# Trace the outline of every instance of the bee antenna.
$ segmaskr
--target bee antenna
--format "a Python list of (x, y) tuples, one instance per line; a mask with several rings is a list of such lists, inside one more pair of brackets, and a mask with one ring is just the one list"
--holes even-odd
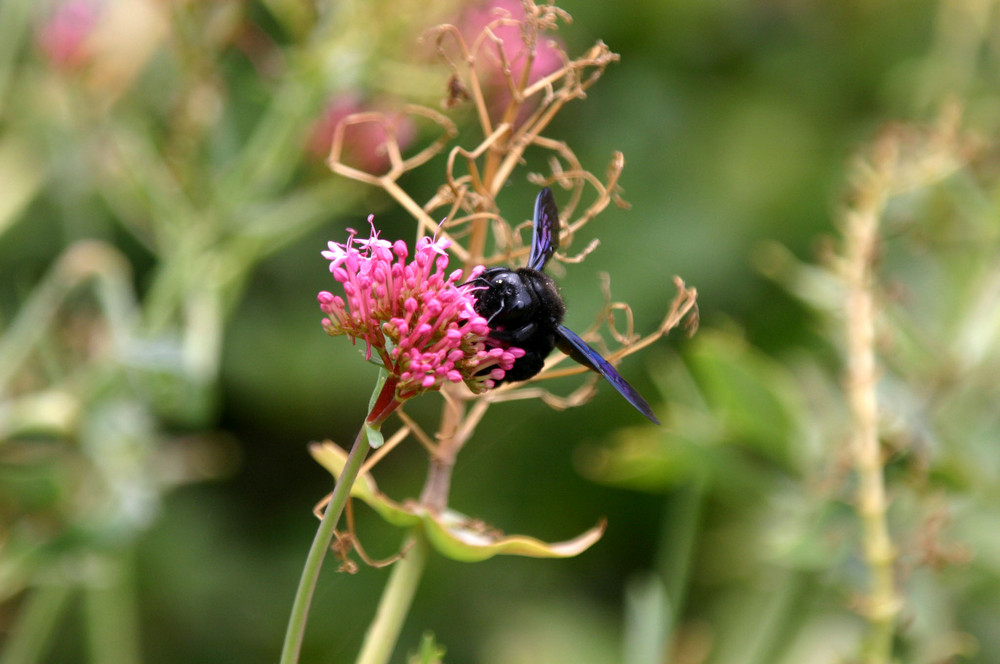
[(463, 287), (472, 284), (477, 284), (478, 286), (477, 290), (488, 288), (490, 284), (486, 279), (481, 276), (477, 276), (462, 283), (456, 287)]

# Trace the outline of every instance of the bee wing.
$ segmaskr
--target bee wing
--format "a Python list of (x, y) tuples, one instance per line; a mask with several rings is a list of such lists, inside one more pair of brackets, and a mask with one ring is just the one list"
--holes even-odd
[(614, 367), (580, 337), (563, 325), (557, 325), (557, 347), (577, 362), (599, 373), (630, 403), (640, 412), (654, 423), (660, 424), (649, 405), (639, 393), (616, 371)]
[(541, 271), (558, 247), (559, 241), (559, 221), (558, 210), (551, 190), (546, 186), (539, 193), (536, 199), (533, 220), (533, 236), (530, 256), (526, 267)]

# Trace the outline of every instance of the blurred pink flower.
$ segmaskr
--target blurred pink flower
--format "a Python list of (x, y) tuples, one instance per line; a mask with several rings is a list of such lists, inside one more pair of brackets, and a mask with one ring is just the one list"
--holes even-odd
[[(491, 39), (485, 39), (476, 53), (479, 77), (486, 86), (490, 108), (495, 120), (504, 111), (511, 99), (498, 48), (502, 51), (508, 63), (515, 84), (519, 84), (530, 51), (524, 41), (521, 25), (527, 16), (520, 0), (490, 0), (486, 2), (475, 2), (467, 8), (459, 19), (458, 26), (467, 44), (471, 45), (488, 25), (506, 17), (519, 21), (518, 25), (494, 25), (490, 31), (503, 43), (498, 47)], [(560, 42), (540, 32), (535, 45), (535, 54), (530, 67), (527, 84), (530, 85), (559, 69), (563, 64)]]
[[(324, 291), (317, 294), (321, 309), (328, 317), (321, 322), (330, 336), (344, 335), (365, 341), (368, 360), (376, 352), (395, 384), (395, 400), (399, 402), (429, 390), (439, 389), (442, 383), (463, 381), (476, 393), (492, 387), (525, 351), (518, 348), (487, 348), (489, 328), (486, 320), (475, 312), (475, 287), (461, 282), (464, 273), (459, 269), (446, 274), (449, 241), (421, 238), (412, 259), (408, 264), (409, 249), (403, 241), (390, 242), (379, 238), (370, 215), (371, 234), (368, 239), (357, 239), (353, 230), (345, 243), (330, 242), (322, 255), (330, 261), (330, 271), (343, 288), (343, 297)], [(483, 268), (479, 265), (471, 271), (470, 278), (477, 276)]]
[(85, 64), (90, 55), (87, 48), (87, 40), (97, 23), (100, 15), (100, 8), (96, 0), (68, 0), (57, 6), (51, 16), (40, 28), (36, 37), (39, 47), (51, 64), (61, 69), (75, 69)]
[[(371, 111), (380, 112), (394, 129), (396, 140), (402, 151), (415, 140), (417, 132), (414, 122), (404, 114), (388, 111), (380, 103), (367, 104), (357, 93), (344, 93), (330, 100), (321, 116), (315, 123), (308, 139), (307, 147), (309, 152), (323, 160), (328, 157), (337, 125), (353, 114)], [(389, 170), (390, 162), (386, 147), (388, 135), (384, 124), (376, 120), (347, 125), (344, 129), (344, 146), (342, 156), (344, 163), (368, 173), (379, 175)]]

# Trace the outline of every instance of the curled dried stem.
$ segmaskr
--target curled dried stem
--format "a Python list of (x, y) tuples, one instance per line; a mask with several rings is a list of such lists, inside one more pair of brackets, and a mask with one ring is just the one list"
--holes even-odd
[[(604, 346), (598, 330), (606, 323), (611, 325), (613, 311), (618, 310), (626, 311), (628, 333), (624, 335), (613, 330), (612, 335), (617, 341), (621, 339), (619, 347), (603, 354), (614, 366), (622, 359), (647, 347), (665, 336), (683, 323), (689, 334), (693, 334), (697, 324), (697, 289), (687, 287), (679, 277), (675, 277), (674, 282), (678, 290), (667, 313), (656, 330), (642, 337), (635, 337), (632, 327), (632, 316), (630, 308), (624, 303), (610, 303), (605, 305), (595, 324), (581, 335), (586, 341)], [(558, 354), (547, 361), (543, 370), (524, 385), (531, 386), (534, 382), (581, 374), (589, 371), (586, 367), (579, 365), (557, 368), (569, 356)], [(536, 389), (532, 387), (522, 387), (516, 384), (507, 384), (487, 394), (486, 398), (495, 401), (502, 401), (537, 396), (537, 392), (528, 392), (529, 396), (525, 397), (512, 393)], [(566, 407), (584, 404), (590, 397), (576, 396), (562, 406)], [(593, 397), (593, 389), (582, 393)]]

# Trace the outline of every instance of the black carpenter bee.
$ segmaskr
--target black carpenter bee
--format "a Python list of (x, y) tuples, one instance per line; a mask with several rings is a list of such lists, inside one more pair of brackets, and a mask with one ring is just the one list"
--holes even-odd
[(552, 192), (546, 186), (538, 195), (534, 209), (532, 246), (527, 266), (513, 270), (505, 267), (490, 267), (470, 282), (479, 286), (475, 308), (477, 313), (487, 319), (491, 331), (490, 338), (502, 345), (522, 348), (526, 354), (517, 360), (501, 381), (523, 381), (535, 375), (542, 369), (546, 358), (556, 346), (576, 361), (602, 375), (625, 399), (650, 420), (659, 424), (648, 403), (600, 354), (580, 337), (562, 324), (565, 312), (565, 305), (552, 278), (542, 271), (559, 245), (559, 216)]

